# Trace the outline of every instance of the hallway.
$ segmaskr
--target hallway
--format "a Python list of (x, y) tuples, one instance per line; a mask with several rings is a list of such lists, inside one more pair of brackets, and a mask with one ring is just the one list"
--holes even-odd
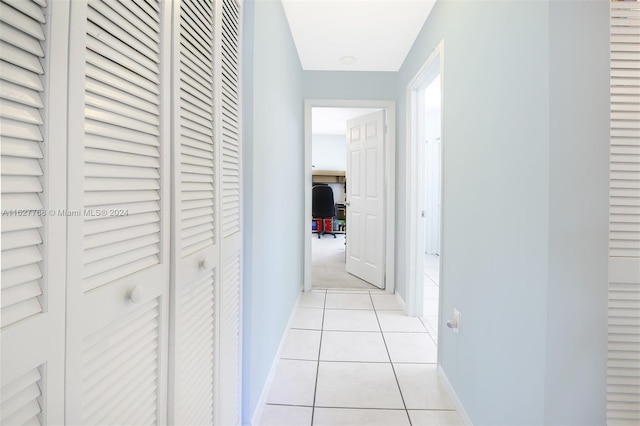
[[(225, 425), (475, 425), (640, 425), (640, 281), (640, 0), (563, 1), (303, 0), (0, 0), (0, 222), (0, 424)], [(332, 275), (338, 268), (324, 268), (321, 288), (312, 288), (311, 243), (341, 244), (341, 237), (311, 238), (313, 164), (311, 144), (313, 107), (384, 108), (384, 117), (348, 129), (350, 144), (331, 153), (350, 152), (345, 170), (331, 170), (337, 185), (346, 184), (346, 221), (355, 214), (366, 227), (348, 226), (350, 271), (354, 258), (384, 274), (364, 278), (387, 289), (348, 289)], [(421, 288), (422, 191), (416, 189), (424, 174), (420, 117), (413, 92), (437, 55), (441, 79), (441, 288), (434, 276)], [(365, 243), (357, 235), (371, 236), (384, 229), (384, 236)], [(333, 265), (342, 267), (343, 253), (334, 254)], [(419, 311), (426, 304), (424, 318), (406, 317)], [(455, 318), (457, 327), (453, 331), (442, 322)], [(376, 135), (375, 150), (364, 144)]]
[(259, 425), (463, 425), (437, 375), (437, 352), (436, 341), (419, 319), (405, 316), (396, 297), (381, 291), (349, 290), (316, 290), (300, 296), (270, 389)]

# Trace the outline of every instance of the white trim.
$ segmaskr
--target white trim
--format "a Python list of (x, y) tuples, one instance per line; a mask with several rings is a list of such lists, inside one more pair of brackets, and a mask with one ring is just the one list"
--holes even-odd
[[(243, 2), (239, 0), (229, 0), (237, 2), (239, 14), (237, 23), (238, 38), (237, 47), (238, 63), (235, 71), (239, 80), (237, 93), (238, 99), (238, 108), (237, 133), (239, 156), (239, 178), (240, 196), (239, 200), (240, 230), (230, 235), (224, 236), (222, 229), (221, 208), (217, 211), (215, 221), (215, 240), (217, 261), (215, 291), (215, 351), (216, 357), (214, 368), (214, 424), (234, 424), (242, 422), (243, 327), (243, 264), (243, 222), (244, 214), (243, 191), (244, 185), (242, 168), (244, 167), (243, 154), (243, 121), (242, 117), (243, 105), (242, 70), (243, 24)], [(219, 123), (215, 127), (215, 136), (218, 141), (222, 141), (222, 75), (223, 69), (221, 52), (224, 45), (223, 36), (224, 5), (224, 1), (214, 1), (214, 122)], [(226, 340), (223, 335), (222, 320), (225, 315), (222, 286), (238, 286), (237, 342), (233, 339)], [(216, 154), (215, 166), (218, 170), (215, 185), (216, 194), (215, 199), (222, 204), (222, 146), (221, 142), (215, 144)], [(236, 252), (239, 253), (238, 282), (224, 282), (225, 278), (223, 274), (225, 264)], [(230, 373), (229, 369), (236, 366), (226, 364), (220, 354), (237, 349), (238, 371)], [(233, 386), (237, 386), (237, 395), (232, 394)]]
[[(68, 50), (67, 101), (67, 158), (66, 183), (67, 187), (66, 208), (70, 211), (83, 209), (83, 188), (77, 182), (84, 182), (84, 150), (79, 148), (84, 145), (84, 132), (85, 110), (84, 105), (85, 87), (84, 83), (86, 62), (86, 30), (87, 2), (70, 2), (69, 15)], [(81, 388), (74, 384), (81, 383), (81, 357), (77, 350), (72, 350), (82, 338), (78, 325), (82, 318), (78, 309), (82, 304), (81, 289), (83, 268), (79, 267), (78, 260), (82, 258), (82, 249), (83, 227), (71, 224), (78, 218), (67, 217), (65, 257), (66, 261), (66, 314), (64, 412), (65, 424), (76, 422), (81, 418), (80, 407), (72, 402), (81, 401)]]
[[(171, 158), (173, 141), (172, 137), (171, 114), (173, 108), (172, 81), (172, 29), (171, 5), (164, 3), (160, 3), (159, 19), (160, 39), (159, 46), (160, 62), (159, 75), (160, 79), (159, 86), (161, 91), (160, 102), (160, 115), (161, 121), (158, 127), (160, 132), (160, 178), (160, 235), (160, 262), (158, 266), (161, 270), (162, 282), (162, 288), (158, 295), (161, 299), (159, 306), (161, 315), (170, 316), (171, 280), (171, 209), (172, 199)], [(160, 321), (158, 327), (162, 334), (159, 338), (159, 357), (158, 364), (161, 369), (159, 373), (158, 406), (158, 423), (167, 422), (168, 404), (169, 339), (170, 335), (169, 326), (170, 321), (165, 321), (163, 325)]]
[(179, 382), (178, 378), (179, 364), (177, 350), (179, 346), (179, 332), (180, 316), (179, 301), (181, 284), (189, 284), (181, 282), (181, 252), (180, 248), (181, 238), (181, 196), (180, 192), (181, 186), (180, 178), (181, 164), (180, 110), (181, 106), (180, 91), (180, 61), (175, 59), (180, 58), (180, 37), (180, 2), (174, 2), (171, 7), (171, 56), (171, 75), (170, 92), (172, 97), (171, 102), (170, 121), (171, 159), (171, 184), (170, 193), (173, 200), (170, 205), (170, 220), (171, 224), (169, 237), (170, 241), (169, 302), (168, 319), (169, 331), (168, 340), (169, 344), (167, 378), (167, 420), (169, 424), (176, 424), (178, 417), (177, 403)]
[[(405, 165), (407, 194), (406, 231), (406, 250), (407, 292), (406, 297), (407, 307), (405, 311), (408, 316), (420, 316), (423, 312), (423, 301), (424, 237), (423, 219), (420, 214), (423, 195), (425, 191), (422, 170), (419, 166), (424, 148), (419, 140), (419, 128), (421, 121), (416, 118), (417, 111), (421, 97), (416, 95), (422, 90), (432, 74), (432, 67), (439, 58), (440, 87), (443, 94), (444, 82), (444, 40), (442, 40), (429, 56), (414, 78), (408, 83), (406, 92), (407, 104), (407, 128), (406, 161)], [(444, 232), (444, 225), (444, 149), (443, 102), (444, 96), (441, 96), (441, 198), (440, 241), (440, 286), (443, 281), (442, 261)]]
[(395, 292), (395, 242), (396, 238), (395, 227), (395, 173), (396, 167), (395, 163), (396, 135), (396, 108), (395, 101), (387, 100), (355, 100), (333, 99), (305, 99), (304, 106), (305, 133), (304, 156), (304, 172), (305, 202), (303, 226), (304, 244), (304, 292), (311, 291), (311, 233), (308, 228), (309, 222), (307, 218), (311, 218), (311, 189), (312, 184), (311, 151), (312, 132), (311, 127), (311, 110), (315, 107), (361, 108), (378, 108), (386, 110), (387, 131), (385, 142), (385, 264), (385, 291), (391, 294)]
[(268, 393), (271, 387), (281, 356), (285, 344), (296, 312), (299, 305), (300, 299), (302, 292), (299, 292), (285, 329), (280, 343), (277, 350), (257, 403), (253, 414), (251, 417), (250, 425), (259, 425), (259, 422), (266, 404)]
[(441, 365), (438, 365), (437, 370), (440, 381), (443, 386), (447, 392), (456, 410), (462, 419), (465, 425), (471, 426), (473, 425), (465, 409), (453, 388)]

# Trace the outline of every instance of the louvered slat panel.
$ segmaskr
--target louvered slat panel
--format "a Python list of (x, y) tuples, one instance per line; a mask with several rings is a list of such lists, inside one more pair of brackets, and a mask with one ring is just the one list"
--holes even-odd
[(12, 232), (7, 232), (2, 235), (2, 246), (6, 249), (10, 249), (23, 247), (25, 245), (36, 245), (42, 242), (40, 235), (35, 229), (27, 229), (29, 230), (24, 230)]
[(179, 423), (184, 424), (213, 424), (213, 406), (214, 322), (214, 283), (213, 272), (183, 287), (181, 299), (181, 344), (179, 351), (182, 357), (180, 364), (180, 386), (177, 396), (177, 406), (179, 410)]
[[(612, 2), (611, 13), (612, 18), (611, 41), (612, 62), (611, 67), (611, 88), (612, 92), (611, 111), (611, 132), (613, 137), (611, 143), (611, 200), (610, 204), (612, 209), (623, 206), (637, 207), (639, 210), (630, 210), (622, 222), (627, 224), (640, 223), (640, 170), (640, 142), (637, 129), (640, 129), (640, 78), (640, 63), (630, 56), (640, 55), (640, 36), (629, 36), (629, 29), (640, 28), (640, 4), (636, 2)], [(621, 229), (620, 232), (612, 232), (610, 238), (611, 255), (618, 257), (640, 257), (640, 233), (633, 229)], [(613, 231), (620, 225), (621, 216), (612, 213), (610, 218)], [(626, 92), (631, 97), (621, 98), (612, 95)], [(619, 53), (624, 55), (617, 60)], [(631, 150), (626, 147), (638, 147)]]
[(10, 425), (43, 424), (41, 404), (42, 375), (39, 368), (35, 368), (30, 370), (13, 381), (3, 385), (0, 391), (0, 423)]
[(222, 47), (220, 54), (222, 65), (222, 112), (221, 116), (222, 138), (222, 204), (221, 223), (223, 238), (240, 231), (240, 172), (239, 108), (238, 59), (239, 46), (238, 42), (239, 36), (238, 24), (239, 6), (235, 0), (223, 0)]
[(640, 420), (640, 363), (638, 356), (640, 352), (640, 285), (632, 284), (610, 283), (609, 294), (609, 309), (607, 389), (608, 424), (614, 424), (625, 425)]
[(158, 45), (158, 36), (148, 27), (144, 26), (142, 21), (138, 18), (127, 8), (118, 2), (109, 2), (107, 3), (95, 1), (91, 7), (105, 18), (112, 23), (116, 23), (125, 33), (130, 35), (143, 44), (148, 48), (157, 53), (159, 52)]
[[(617, 261), (630, 262), (631, 269), (640, 268), (640, 61), (640, 1), (611, 1), (611, 116), (610, 181), (610, 258)], [(611, 426), (618, 425), (637, 425), (640, 421), (640, 284), (633, 274), (629, 275), (622, 271), (625, 282), (609, 282), (608, 327), (607, 410), (607, 424)], [(609, 268), (620, 278), (619, 264)]]
[(182, 154), (183, 156), (181, 159), (185, 164), (194, 165), (205, 167), (209, 166), (211, 163), (210, 159), (207, 157), (211, 157), (211, 154), (207, 152), (203, 153), (202, 151), (189, 145), (194, 141), (186, 139), (183, 145), (183, 150)]
[[(181, 179), (181, 252), (184, 257), (214, 244), (214, 175), (213, 74), (213, 1), (202, 1), (186, 0), (181, 2), (180, 47), (180, 99)], [(195, 228), (199, 231), (196, 236), (193, 232)]]
[(122, 204), (131, 202), (157, 200), (159, 199), (159, 194), (153, 190), (148, 191), (128, 191), (124, 192), (118, 191), (103, 191), (105, 192), (91, 194), (86, 196), (85, 201), (85, 206), (95, 206), (109, 204)]
[[(240, 384), (239, 380), (241, 376), (240, 355), (240, 316), (241, 312), (240, 299), (240, 251), (230, 254), (222, 263), (220, 301), (219, 305), (220, 315), (220, 341), (223, 349), (220, 354), (222, 368), (220, 374), (225, 391), (229, 396), (226, 402), (234, 405), (228, 408), (228, 412), (239, 416), (240, 410)], [(233, 424), (240, 424), (240, 418), (228, 420)]]
[[(159, 91), (156, 85), (144, 79), (137, 79), (133, 81), (129, 81), (129, 72), (126, 68), (118, 67), (108, 67), (109, 62), (106, 62), (104, 58), (90, 51), (86, 52), (87, 65), (86, 72), (87, 78), (87, 89), (92, 91), (92, 83), (98, 85), (102, 83), (102, 89), (108, 92), (115, 100), (117, 95), (124, 97), (130, 94), (130, 97), (137, 98), (144, 100), (152, 104), (149, 108), (156, 108), (159, 104)], [(94, 93), (102, 93), (96, 89)]]
[(84, 290), (88, 291), (159, 263), (160, 243), (160, 179), (159, 40), (159, 9), (156, 1), (137, 3), (94, 0), (89, 1), (87, 35), (87, 79), (85, 97), (85, 207), (107, 214), (84, 214)]
[(20, 0), (16, 1), (6, 1), (0, 2), (0, 19), (5, 22), (23, 31), (24, 33), (40, 40), (44, 40), (44, 32), (42, 28), (43, 21), (39, 21), (31, 17), (19, 10), (20, 8)]
[(40, 126), (44, 124), (42, 110), (44, 105), (42, 95), (43, 90), (42, 79), (45, 72), (42, 62), (45, 55), (43, 47), (45, 16), (41, 6), (30, 1), (4, 0), (0, 4), (0, 120), (2, 187), (2, 290), (0, 296), (2, 303), (0, 319), (3, 328), (43, 311), (40, 301), (43, 291), (39, 280), (42, 278), (41, 263), (42, 238), (41, 233), (43, 227), (42, 212), (44, 205), (39, 197), (43, 190), (42, 183), (43, 135)]
[(154, 424), (157, 414), (157, 391), (159, 371), (159, 303), (155, 299), (146, 303), (115, 322), (87, 337), (83, 343), (82, 411), (84, 424)]
[(43, 49), (38, 40), (11, 26), (3, 22), (0, 22), (0, 40), (41, 58), (44, 55)]

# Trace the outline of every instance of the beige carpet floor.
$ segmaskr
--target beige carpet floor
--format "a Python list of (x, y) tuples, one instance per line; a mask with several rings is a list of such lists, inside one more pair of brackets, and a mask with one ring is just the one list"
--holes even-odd
[(312, 237), (312, 267), (311, 274), (312, 288), (317, 289), (330, 289), (339, 288), (371, 290), (378, 288), (346, 272), (345, 267), (345, 245), (344, 234), (337, 234), (335, 239), (330, 235), (324, 235), (319, 239), (315, 233)]

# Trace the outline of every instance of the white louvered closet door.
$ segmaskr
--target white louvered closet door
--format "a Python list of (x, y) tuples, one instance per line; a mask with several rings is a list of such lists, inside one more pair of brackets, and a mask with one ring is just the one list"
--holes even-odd
[(0, 423), (9, 425), (28, 424), (63, 424), (65, 290), (63, 249), (65, 242), (65, 218), (50, 214), (48, 210), (64, 207), (64, 173), (64, 165), (55, 161), (57, 151), (64, 157), (66, 135), (64, 109), (56, 111), (56, 105), (65, 103), (66, 48), (58, 46), (66, 46), (68, 4), (49, 4), (44, 0), (1, 0), (0, 5), (0, 139), (2, 182), (2, 225), (1, 320)]
[(217, 152), (218, 182), (220, 255), (219, 316), (219, 333), (220, 357), (218, 365), (220, 393), (219, 424), (239, 424), (241, 407), (241, 274), (241, 170), (242, 162), (241, 151), (240, 98), (240, 67), (241, 3), (237, 0), (221, 0), (216, 3), (217, 8), (216, 12), (221, 18), (221, 24), (216, 33), (220, 48), (216, 64), (216, 79), (219, 83), (219, 95), (216, 101)]
[(216, 325), (216, 284), (218, 280), (218, 254), (215, 193), (214, 82), (214, 29), (217, 25), (214, 14), (214, 0), (182, 0), (174, 2), (175, 31), (174, 42), (174, 118), (173, 174), (174, 184), (173, 227), (172, 315), (171, 378), (169, 409), (169, 422), (178, 425), (195, 425), (214, 424), (216, 413), (214, 401), (214, 376)]
[(70, 424), (157, 424), (166, 422), (168, 336), (170, 188), (169, 80), (170, 72), (170, 4), (156, 0), (76, 0), (71, 3), (69, 122), (69, 163), (68, 204), (73, 216), (68, 218), (67, 362), (66, 421)]
[(608, 426), (627, 425), (636, 425), (640, 423), (640, 1), (611, 1), (611, 132), (610, 165), (610, 227), (609, 268), (609, 303), (607, 393), (607, 422)]

